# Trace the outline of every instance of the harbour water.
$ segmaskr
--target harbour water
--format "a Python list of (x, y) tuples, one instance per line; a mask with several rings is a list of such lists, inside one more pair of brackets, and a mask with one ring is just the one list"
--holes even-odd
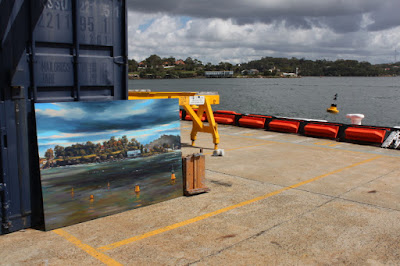
[[(176, 79), (154, 80), (129, 80), (129, 89), (149, 89), (153, 91), (214, 91), (220, 94), (220, 105), (212, 107), (215, 110), (231, 110), (242, 113), (249, 113), (301, 118), (323, 119), (334, 122), (347, 123), (351, 122), (345, 115), (351, 113), (361, 113), (366, 116), (362, 124), (369, 125), (386, 126), (391, 127), (400, 125), (400, 77), (305, 77), (301, 78), (279, 78), (275, 79), (259, 78), (241, 79), (237, 78), (227, 79)], [(340, 113), (335, 115), (327, 113), (326, 110), (330, 105), (336, 92), (338, 96), (337, 104)]]

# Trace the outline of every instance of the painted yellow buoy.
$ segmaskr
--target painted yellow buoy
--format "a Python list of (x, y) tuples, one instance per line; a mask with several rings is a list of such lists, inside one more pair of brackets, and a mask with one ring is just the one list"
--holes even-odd
[(174, 173), (174, 171), (172, 171), (171, 174), (171, 185), (174, 185), (176, 182), (176, 177)]
[(89, 199), (91, 205), (92, 204), (94, 203), (94, 195), (90, 195), (90, 201)]
[(140, 198), (140, 189), (139, 185), (136, 185), (135, 188), (135, 192), (137, 200), (138, 199)]

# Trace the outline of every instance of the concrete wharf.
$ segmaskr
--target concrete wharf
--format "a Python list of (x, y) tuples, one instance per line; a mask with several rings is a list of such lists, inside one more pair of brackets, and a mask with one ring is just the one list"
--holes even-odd
[(221, 139), (220, 148), (225, 150), (225, 157), (211, 157), (214, 147), (209, 134), (199, 133), (195, 148), (190, 146), (191, 122), (181, 121), (183, 150), (184, 155), (199, 152), (200, 146), (206, 155), (206, 184), (212, 191), (197, 196), (177, 198), (166, 202), (47, 232), (30, 229), (0, 236), (0, 264), (55, 265), (162, 265), (271, 265), (371, 264), (376, 265), (385, 264), (400, 265), (400, 151), (268, 131), (220, 125), (219, 131)]

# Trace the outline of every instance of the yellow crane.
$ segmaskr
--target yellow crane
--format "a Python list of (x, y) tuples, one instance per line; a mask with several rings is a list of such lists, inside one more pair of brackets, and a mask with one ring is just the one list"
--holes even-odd
[[(179, 98), (179, 105), (184, 108), (187, 114), (191, 116), (193, 124), (191, 134), (192, 145), (194, 147), (198, 132), (210, 133), (213, 137), (214, 149), (217, 150), (220, 138), (219, 137), (217, 125), (215, 121), (211, 105), (219, 104), (219, 96), (217, 93), (203, 92), (160, 92), (138, 91), (129, 91), (129, 100), (159, 99)], [(201, 119), (204, 113), (206, 114), (208, 125), (204, 124)], [(196, 113), (194, 109), (198, 109)]]

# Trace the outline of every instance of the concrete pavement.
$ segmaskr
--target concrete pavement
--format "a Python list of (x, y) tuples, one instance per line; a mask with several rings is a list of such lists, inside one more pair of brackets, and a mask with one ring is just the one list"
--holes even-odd
[(206, 155), (206, 185), (211, 188), (211, 192), (191, 197), (182, 197), (158, 204), (48, 232), (30, 229), (0, 237), (0, 264), (55, 265), (97, 265), (101, 264), (118, 265), (224, 265), (333, 264), (400, 264), (400, 151), (377, 148), (308, 137), (227, 126), (220, 126), (221, 143), (219, 148), (225, 149), (225, 157), (211, 157), (213, 146), (211, 135), (200, 133), (195, 147), (190, 147), (190, 122), (182, 122), (182, 132), (183, 154), (197, 153), (202, 146)]

